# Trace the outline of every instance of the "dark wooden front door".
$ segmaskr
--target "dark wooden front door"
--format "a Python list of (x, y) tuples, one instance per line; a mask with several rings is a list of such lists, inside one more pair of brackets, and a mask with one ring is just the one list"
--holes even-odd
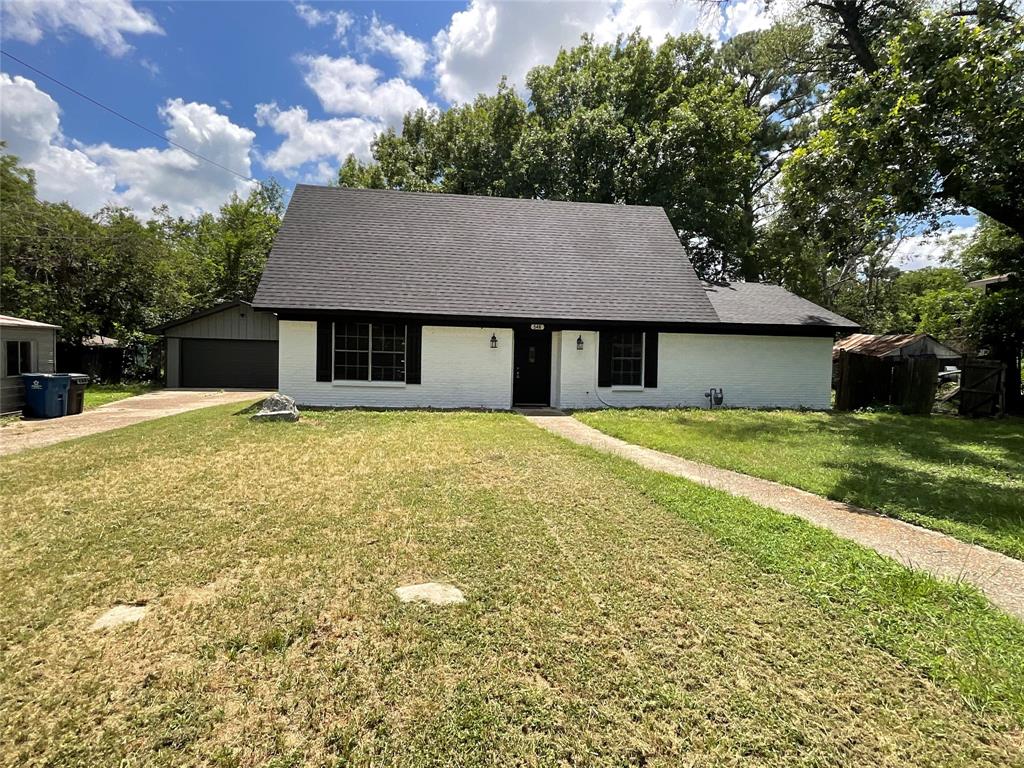
[(515, 405), (550, 405), (551, 370), (551, 332), (547, 330), (534, 330), (527, 326), (514, 329), (514, 348), (513, 401)]

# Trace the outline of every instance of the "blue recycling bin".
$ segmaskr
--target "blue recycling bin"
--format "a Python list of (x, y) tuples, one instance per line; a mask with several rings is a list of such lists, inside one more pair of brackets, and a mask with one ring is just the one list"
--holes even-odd
[(64, 416), (67, 412), (70, 378), (69, 374), (41, 373), (22, 374), (25, 390), (27, 415), (39, 418), (51, 418)]

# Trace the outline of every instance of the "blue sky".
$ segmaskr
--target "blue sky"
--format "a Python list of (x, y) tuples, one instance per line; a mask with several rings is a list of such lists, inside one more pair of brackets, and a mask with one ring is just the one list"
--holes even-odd
[[(2, 7), (2, 49), (181, 144), (253, 179), (276, 177), (288, 188), (298, 181), (326, 182), (349, 152), (367, 158), (372, 137), (388, 126), (397, 126), (404, 111), (421, 106), (444, 107), (493, 90), (503, 74), (519, 87), (530, 66), (552, 60), (560, 47), (573, 45), (586, 32), (603, 42), (637, 27), (654, 40), (696, 28), (722, 37), (766, 25), (761, 0), (735, 0), (721, 12), (681, 0), (590, 0), (586, 2), (504, 2), (497, 0), (450, 2), (163, 2), (47, 0), (4, 0)], [(214, 166), (199, 161), (72, 94), (6, 56), (0, 63), (0, 138), (36, 172), (39, 196), (51, 200), (65, 200), (90, 213), (109, 203), (127, 205), (146, 217), (153, 206), (166, 204), (173, 214), (188, 215), (215, 208), (234, 191), (244, 192), (248, 183)]]

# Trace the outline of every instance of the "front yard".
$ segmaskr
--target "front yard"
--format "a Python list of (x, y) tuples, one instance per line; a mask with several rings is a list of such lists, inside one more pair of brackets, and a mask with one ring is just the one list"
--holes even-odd
[(575, 414), (585, 423), (623, 440), (687, 458), (778, 482), (871, 509), (1024, 559), (1024, 419), (969, 420), (946, 416), (912, 417), (889, 413), (827, 413), (787, 411), (709, 410), (609, 410)]
[[(809, 525), (732, 497), (561, 441), (513, 415), (349, 412), (306, 414), (298, 424), (255, 424), (225, 405), (0, 459), (0, 765), (316, 765), (854, 765), (873, 766), (1024, 765), (1024, 625), (994, 610), (971, 589), (937, 583)], [(468, 603), (444, 608), (398, 603), (395, 586), (433, 580), (457, 584)], [(148, 613), (139, 623), (91, 632), (92, 621), (116, 603), (145, 603)]]

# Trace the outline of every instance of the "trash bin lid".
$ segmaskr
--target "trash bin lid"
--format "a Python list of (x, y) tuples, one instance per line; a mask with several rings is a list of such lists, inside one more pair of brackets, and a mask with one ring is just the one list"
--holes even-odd
[(71, 379), (72, 383), (79, 384), (79, 385), (86, 384), (86, 385), (90, 383), (90, 379), (89, 375), (85, 374), (77, 373), (71, 373), (67, 375), (69, 375)]
[(69, 377), (70, 374), (62, 373), (44, 373), (41, 372), (37, 373), (22, 373), (22, 378), (60, 378)]

